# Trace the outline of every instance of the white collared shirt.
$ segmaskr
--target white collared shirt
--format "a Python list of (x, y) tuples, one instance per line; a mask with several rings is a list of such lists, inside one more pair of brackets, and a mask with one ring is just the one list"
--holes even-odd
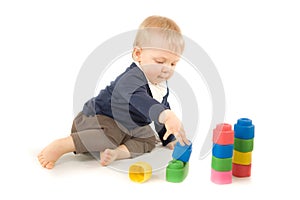
[[(148, 84), (150, 88), (153, 98), (159, 102), (162, 102), (163, 98), (167, 93), (167, 86), (166, 81), (160, 82), (162, 83), (155, 84), (151, 83), (146, 76), (145, 74), (145, 76), (148, 82)], [(135, 62), (136, 65), (143, 71), (138, 62)]]

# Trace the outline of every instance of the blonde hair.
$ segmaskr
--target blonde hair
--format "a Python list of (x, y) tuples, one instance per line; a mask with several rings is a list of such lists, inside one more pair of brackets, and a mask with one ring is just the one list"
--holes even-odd
[(141, 48), (151, 48), (162, 49), (173, 52), (180, 55), (184, 49), (184, 40), (179, 27), (174, 21), (166, 17), (159, 16), (153, 15), (155, 16), (150, 16), (145, 19), (140, 25), (138, 30), (136, 36), (133, 46)]

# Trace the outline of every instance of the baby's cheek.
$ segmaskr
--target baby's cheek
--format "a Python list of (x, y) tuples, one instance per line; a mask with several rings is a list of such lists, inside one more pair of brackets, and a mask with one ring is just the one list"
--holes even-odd
[(155, 77), (159, 76), (161, 73), (159, 70), (152, 69), (150, 72), (151, 75)]

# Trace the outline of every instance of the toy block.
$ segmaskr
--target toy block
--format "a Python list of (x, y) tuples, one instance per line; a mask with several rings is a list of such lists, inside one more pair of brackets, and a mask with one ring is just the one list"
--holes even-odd
[(231, 171), (232, 169), (232, 158), (218, 158), (214, 156), (212, 156), (212, 160), (211, 165), (212, 169), (216, 170), (217, 171)]
[(234, 143), (234, 131), (232, 129), (231, 125), (226, 123), (221, 123), (220, 125), (219, 123), (213, 131), (213, 143), (215, 143), (221, 145), (229, 145)]
[(241, 152), (249, 152), (253, 151), (253, 147), (254, 139), (244, 139), (234, 138), (234, 150)]
[(231, 158), (233, 153), (233, 144), (228, 145), (224, 145), (214, 144), (213, 147), (212, 151), (212, 155), (218, 158)]
[(186, 177), (188, 173), (189, 168), (189, 164), (187, 161), (186, 163), (179, 160), (175, 160), (175, 159), (169, 162), (167, 167), (166, 170), (166, 180), (169, 182), (178, 183), (183, 181)]
[(232, 183), (232, 171), (217, 171), (213, 169), (211, 169), (211, 180), (213, 183), (220, 184), (228, 184)]
[(254, 125), (252, 124), (252, 120), (251, 120), (247, 118), (240, 118), (234, 126), (234, 136), (235, 138), (246, 139), (250, 139), (254, 138)]
[(191, 141), (189, 145), (186, 145), (182, 146), (178, 141), (175, 145), (172, 155), (173, 159), (182, 161), (183, 162), (188, 162), (192, 151), (192, 145)]
[(152, 169), (151, 165), (145, 162), (137, 162), (133, 164), (132, 164), (129, 169), (129, 177), (132, 181), (140, 183), (142, 183), (146, 181), (151, 178), (152, 174)]
[(233, 153), (232, 161), (236, 164), (247, 165), (251, 164), (252, 156), (252, 152), (245, 152), (245, 153), (234, 150)]
[(242, 178), (245, 177), (250, 177), (251, 175), (251, 164), (247, 165), (242, 165), (233, 163), (232, 166), (232, 174), (233, 176)]
[(234, 138), (234, 132), (231, 125), (226, 123), (222, 123), (217, 125), (215, 129), (213, 131), (213, 140), (212, 156), (211, 165), (211, 181), (217, 184), (227, 184), (232, 182), (232, 162)]
[(247, 118), (240, 118), (234, 126), (234, 142), (233, 161), (232, 170), (233, 176), (238, 177), (247, 177), (251, 176), (251, 169), (252, 155), (254, 140), (254, 131), (255, 127), (252, 123), (252, 120)]

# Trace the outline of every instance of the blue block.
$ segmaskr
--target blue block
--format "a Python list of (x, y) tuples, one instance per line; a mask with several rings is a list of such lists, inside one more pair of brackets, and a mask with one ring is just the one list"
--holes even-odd
[(252, 120), (251, 120), (247, 118), (240, 118), (234, 126), (234, 136), (235, 138), (244, 139), (253, 139), (254, 137), (254, 125), (252, 124)]
[(212, 155), (215, 156), (217, 158), (231, 158), (233, 154), (233, 145), (220, 145), (215, 143), (213, 144)]
[(172, 156), (175, 160), (179, 160), (183, 162), (188, 162), (192, 151), (192, 143), (189, 144), (191, 145), (186, 145), (182, 146), (178, 141), (175, 146), (173, 151)]

